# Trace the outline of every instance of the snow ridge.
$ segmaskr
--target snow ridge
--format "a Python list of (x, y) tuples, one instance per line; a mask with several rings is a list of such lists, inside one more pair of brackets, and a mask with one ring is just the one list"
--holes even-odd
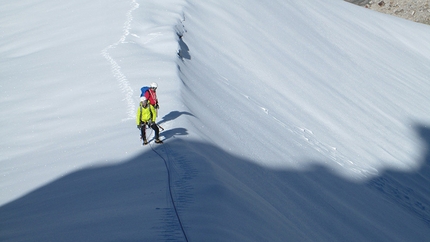
[(138, 8), (139, 8), (139, 4), (134, 0), (132, 0), (131, 4), (131, 9), (127, 12), (126, 16), (126, 20), (123, 27), (123, 34), (119, 40), (115, 43), (108, 46), (101, 51), (102, 56), (110, 63), (112, 72), (114, 76), (118, 82), (120, 89), (125, 96), (124, 100), (126, 101), (128, 107), (127, 110), (127, 117), (123, 121), (129, 120), (134, 118), (134, 110), (135, 104), (133, 100), (133, 91), (128, 80), (124, 73), (121, 72), (121, 67), (109, 53), (109, 50), (113, 49), (122, 44), (126, 43), (126, 39), (129, 34), (130, 36), (131, 21), (132, 23), (133, 17), (132, 12)]

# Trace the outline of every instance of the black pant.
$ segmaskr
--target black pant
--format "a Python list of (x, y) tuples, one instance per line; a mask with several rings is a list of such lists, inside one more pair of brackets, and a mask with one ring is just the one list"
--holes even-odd
[(146, 140), (146, 125), (147, 125), (155, 131), (155, 139), (159, 139), (159, 130), (158, 126), (154, 123), (151, 123), (151, 125), (149, 125), (145, 123), (141, 125), (141, 135), (143, 140)]

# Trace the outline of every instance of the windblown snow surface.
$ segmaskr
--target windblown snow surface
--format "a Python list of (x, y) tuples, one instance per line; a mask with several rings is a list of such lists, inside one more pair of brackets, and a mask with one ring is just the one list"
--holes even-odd
[[(26, 0), (14, 1), (0, 0), (0, 241), (427, 241), (430, 236), (430, 82), (430, 27), (368, 10), (340, 0), (270, 0), (181, 0), (83, 1)], [(165, 144), (142, 146), (134, 119), (141, 87), (154, 81), (158, 83), (159, 113), (158, 124), (165, 129), (161, 134)], [(150, 139), (155, 135), (148, 129)]]

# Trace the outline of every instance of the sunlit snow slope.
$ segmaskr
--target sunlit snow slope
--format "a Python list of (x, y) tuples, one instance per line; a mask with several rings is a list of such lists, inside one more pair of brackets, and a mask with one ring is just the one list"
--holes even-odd
[(190, 60), (185, 59), (180, 72), (187, 81), (184, 92), (184, 102), (195, 112), (202, 112), (202, 132), (217, 144), (226, 149), (234, 147), (235, 152), (250, 158), (261, 165), (279, 168), (301, 167), (310, 161), (324, 163), (346, 178), (361, 179), (375, 175), (387, 168), (410, 170), (418, 167), (422, 156), (422, 143), (414, 127), (428, 124), (429, 88), (428, 80), (430, 48), (426, 40), (430, 33), (428, 27), (368, 11), (340, 1), (298, 1), (248, 4), (245, 0), (227, 4), (208, 2), (191, 5), (184, 24), (187, 31), (182, 39), (189, 49)]

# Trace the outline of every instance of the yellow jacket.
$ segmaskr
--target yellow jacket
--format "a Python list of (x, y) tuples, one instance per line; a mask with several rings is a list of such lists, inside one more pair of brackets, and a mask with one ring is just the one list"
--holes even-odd
[(136, 124), (139, 125), (147, 122), (151, 119), (153, 123), (155, 123), (157, 115), (157, 112), (154, 106), (149, 104), (148, 104), (146, 108), (143, 107), (142, 104), (140, 104), (138, 110), (137, 108), (136, 120)]

